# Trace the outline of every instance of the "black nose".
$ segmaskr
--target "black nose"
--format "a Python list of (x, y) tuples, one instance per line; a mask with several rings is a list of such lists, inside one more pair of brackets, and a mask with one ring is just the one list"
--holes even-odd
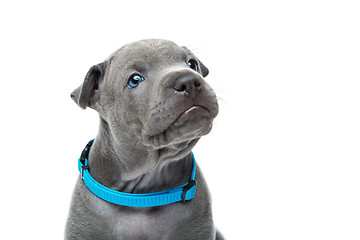
[(180, 77), (175, 81), (174, 86), (175, 91), (182, 94), (184, 96), (190, 98), (195, 98), (200, 92), (202, 88), (201, 81), (194, 76), (192, 75), (187, 75)]

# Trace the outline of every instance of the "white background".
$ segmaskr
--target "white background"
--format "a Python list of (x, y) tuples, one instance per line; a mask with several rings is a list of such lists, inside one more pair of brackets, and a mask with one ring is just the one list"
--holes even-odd
[(0, 4), (1, 130), (0, 174), (1, 192), (0, 214), (2, 223), (0, 234), (2, 239), (62, 239), (73, 187), (77, 176), (77, 159), (86, 142), (96, 136), (98, 120), (96, 112), (90, 109), (83, 111), (73, 103), (69, 96), (70, 92), (80, 85), (90, 67), (102, 61), (116, 49), (127, 43), (146, 38), (162, 38), (169, 39), (194, 51), (211, 72), (207, 79), (218, 94), (221, 108), (211, 133), (200, 141), (193, 151), (206, 177), (213, 196), (214, 222), (228, 239), (260, 240), (267, 239), (360, 239), (360, 112), (360, 10), (358, 1), (225, 1), (130, 1), (4, 1)]

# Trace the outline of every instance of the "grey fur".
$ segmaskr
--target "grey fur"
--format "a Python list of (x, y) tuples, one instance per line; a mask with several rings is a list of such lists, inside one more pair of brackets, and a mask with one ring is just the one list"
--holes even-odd
[[(89, 157), (90, 172), (94, 179), (106, 186), (119, 191), (133, 193), (144, 193), (160, 191), (177, 187), (187, 182), (192, 168), (192, 164), (190, 152), (200, 137), (210, 132), (213, 120), (218, 113), (218, 105), (216, 95), (204, 79), (209, 70), (187, 49), (166, 40), (151, 39), (139, 41), (126, 45), (115, 52), (104, 62), (94, 66), (90, 69), (82, 85), (70, 94), (74, 101), (84, 109), (88, 107), (95, 109), (100, 114), (100, 125), (99, 132), (91, 149)], [(109, 240), (166, 239), (175, 240), (179, 239), (198, 240), (223, 239), (213, 226), (210, 195), (199, 166), (196, 173), (197, 187), (195, 198), (188, 202), (150, 208), (134, 208), (115, 205), (102, 200), (92, 194), (79, 177), (74, 191), (65, 232), (65, 239), (104, 239)], [(135, 73), (141, 74), (145, 79), (138, 87), (131, 89), (127, 87), (128, 78)], [(187, 66), (188, 59), (194, 59), (198, 64), (199, 68), (197, 72)], [(183, 113), (195, 104), (204, 107), (188, 113)]]

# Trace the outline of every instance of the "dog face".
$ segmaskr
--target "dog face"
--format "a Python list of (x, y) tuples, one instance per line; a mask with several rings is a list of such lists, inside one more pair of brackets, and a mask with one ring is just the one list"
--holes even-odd
[(142, 40), (124, 46), (110, 56), (108, 60), (92, 67), (87, 74), (83, 84), (73, 92), (71, 96), (78, 105), (83, 108), (90, 107), (98, 111), (102, 120), (107, 123), (113, 136), (120, 142), (142, 144), (156, 149), (160, 149), (180, 144), (187, 146), (192, 142), (196, 141), (211, 130), (213, 120), (218, 113), (218, 105), (216, 95), (203, 78), (208, 75), (208, 69), (201, 63), (199, 59), (186, 48), (178, 46), (172, 42), (164, 40)]

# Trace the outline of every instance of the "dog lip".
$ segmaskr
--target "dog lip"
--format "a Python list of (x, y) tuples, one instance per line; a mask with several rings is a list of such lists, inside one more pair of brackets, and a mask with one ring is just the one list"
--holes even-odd
[(210, 112), (211, 111), (207, 108), (203, 106), (199, 105), (193, 105), (193, 106), (189, 108), (182, 113), (180, 115), (175, 121), (174, 124), (175, 126), (179, 126), (186, 122), (188, 120), (195, 114), (205, 114), (203, 113), (209, 114)]
[(193, 106), (186, 110), (183, 114), (186, 114), (192, 111), (196, 111), (194, 110), (202, 108), (204, 107), (193, 105), (195, 106)]

